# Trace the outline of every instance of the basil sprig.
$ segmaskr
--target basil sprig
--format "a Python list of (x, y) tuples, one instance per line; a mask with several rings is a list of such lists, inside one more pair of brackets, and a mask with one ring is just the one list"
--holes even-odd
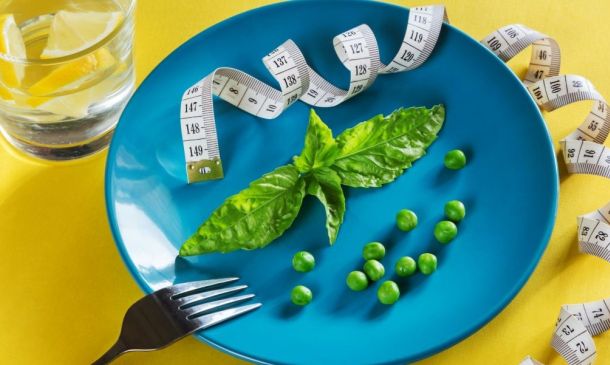
[(181, 247), (180, 256), (186, 256), (217, 252), (229, 252), (240, 249), (248, 250), (262, 248), (283, 234), (292, 224), (298, 215), (304, 196), (308, 194), (316, 197), (324, 206), (326, 214), (326, 226), (330, 244), (335, 242), (344, 217), (346, 206), (342, 185), (353, 187), (378, 187), (393, 181), (416, 160), (423, 156), (427, 148), (436, 138), (444, 122), (445, 112), (441, 104), (428, 109), (423, 107), (401, 108), (386, 116), (378, 115), (346, 130), (334, 139), (330, 129), (312, 109), (303, 149), (300, 155), (294, 158), (293, 164), (282, 166), (254, 181), (247, 188), (225, 200)]

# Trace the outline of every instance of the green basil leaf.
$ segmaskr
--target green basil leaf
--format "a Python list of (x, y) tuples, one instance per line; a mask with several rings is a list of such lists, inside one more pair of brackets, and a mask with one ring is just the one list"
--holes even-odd
[(304, 147), (300, 155), (294, 158), (294, 164), (301, 173), (306, 173), (316, 168), (327, 167), (332, 165), (338, 153), (338, 147), (332, 135), (332, 131), (320, 118), (312, 108), (310, 112), (309, 123), (305, 138)]
[(332, 245), (336, 239), (345, 214), (345, 199), (341, 185), (341, 179), (335, 171), (326, 167), (313, 170), (312, 174), (307, 177), (307, 193), (317, 197), (324, 206), (326, 214), (326, 226), (330, 244)]
[(298, 171), (293, 165), (287, 165), (278, 168), (272, 172), (251, 183), (249, 187), (230, 197), (219, 207), (210, 216), (197, 231), (181, 246), (180, 255), (185, 256), (216, 252), (225, 253), (240, 249), (248, 250), (262, 248), (281, 235), (289, 228), (297, 216), (300, 209), (305, 192), (305, 183)]
[(430, 109), (422, 107), (401, 108), (385, 117), (378, 115), (351, 128), (346, 130), (337, 137), (339, 152), (332, 167), (339, 174), (343, 185), (354, 187), (377, 187), (390, 182), (403, 173), (404, 169), (409, 168), (413, 162), (424, 155), (426, 149), (435, 139), (444, 122), (445, 112), (443, 105), (437, 105)]

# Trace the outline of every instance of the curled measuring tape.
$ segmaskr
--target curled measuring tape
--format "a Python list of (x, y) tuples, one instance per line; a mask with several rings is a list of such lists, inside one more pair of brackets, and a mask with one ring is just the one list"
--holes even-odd
[(337, 56), (350, 73), (350, 82), (348, 90), (337, 88), (309, 67), (303, 55), (294, 42), (289, 39), (262, 59), (263, 63), (280, 86), (278, 90), (243, 72), (232, 68), (219, 68), (188, 89), (183, 95), (181, 105), (181, 128), (188, 183), (223, 178), (223, 172), (217, 136), (213, 106), (213, 94), (244, 111), (267, 120), (277, 118), (285, 109), (298, 100), (317, 107), (331, 107), (336, 106), (362, 92), (372, 85), (378, 75), (394, 73), (415, 69), (429, 57), (437, 42), (443, 21), (447, 19), (444, 6), (436, 5), (411, 8), (403, 41), (396, 55), (387, 66), (380, 61), (378, 45), (373, 33), (367, 25), (360, 25), (334, 37), (333, 44)]
[[(551, 111), (578, 101), (593, 100), (593, 106), (586, 118), (575, 131), (560, 141), (563, 157), (569, 173), (591, 174), (610, 178), (610, 148), (603, 145), (610, 131), (608, 105), (603, 97), (585, 77), (574, 75), (559, 75), (560, 65), (560, 49), (556, 41), (548, 36), (519, 24), (514, 24), (500, 28), (485, 38), (480, 42), (506, 62), (531, 44), (532, 52), (528, 71), (523, 82), (534, 100), (541, 109)], [(552, 347), (571, 365), (586, 365), (594, 363), (597, 353), (593, 337), (610, 329), (610, 298), (587, 303), (562, 305), (551, 341)], [(593, 212), (578, 217), (578, 238), (580, 251), (602, 258), (610, 262), (610, 203)], [(528, 356), (521, 365), (537, 365), (541, 363)]]

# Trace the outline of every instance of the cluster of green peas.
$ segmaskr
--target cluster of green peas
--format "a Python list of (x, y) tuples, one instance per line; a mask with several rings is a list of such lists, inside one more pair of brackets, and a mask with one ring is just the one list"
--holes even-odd
[[(362, 255), (365, 261), (362, 271), (357, 270), (349, 273), (346, 279), (347, 286), (354, 291), (363, 291), (369, 286), (369, 281), (376, 282), (385, 276), (385, 268), (380, 261), (386, 254), (385, 246), (379, 242), (370, 242), (363, 247)], [(439, 243), (448, 244), (457, 236), (458, 230), (455, 222), (461, 221), (465, 216), (466, 212), (464, 204), (458, 200), (453, 200), (446, 203), (444, 209), (445, 216), (449, 219), (437, 223), (434, 230), (434, 236)], [(417, 262), (410, 256), (401, 257), (396, 263), (394, 269), (397, 276), (402, 277), (408, 277), (414, 275), (418, 269), (423, 275), (431, 275), (437, 268), (437, 257), (431, 253), (421, 253), (418, 258)], [(388, 305), (395, 303), (400, 298), (400, 289), (395, 281), (387, 280), (380, 285), (377, 292), (378, 300), (382, 303)], [(307, 251), (299, 251), (293, 256), (292, 265), (296, 272), (310, 272), (315, 266), (315, 257)], [(415, 228), (418, 223), (417, 215), (412, 210), (402, 209), (396, 214), (396, 224), (399, 229), (406, 232)], [(466, 156), (461, 150), (451, 150), (445, 156), (444, 163), (447, 168), (455, 170), (460, 169), (466, 165)], [(291, 301), (295, 304), (301, 306), (309, 304), (313, 298), (311, 290), (305, 286), (299, 285), (291, 290)]]
[[(375, 282), (381, 279), (385, 274), (385, 268), (380, 261), (385, 255), (386, 251), (384, 245), (379, 242), (371, 242), (364, 246), (362, 255), (365, 260), (362, 271), (351, 271), (346, 278), (346, 285), (353, 291), (362, 291), (368, 287), (369, 281)], [(446, 245), (457, 236), (457, 227), (455, 223), (463, 219), (466, 213), (464, 204), (456, 199), (446, 203), (444, 210), (446, 217), (451, 220), (440, 221), (435, 227), (434, 232), (436, 240)], [(414, 275), (418, 269), (423, 275), (429, 275), (436, 271), (438, 263), (435, 255), (431, 253), (421, 253), (417, 260), (409, 256), (400, 257), (393, 268), (398, 277), (408, 277)], [(380, 285), (377, 292), (378, 300), (384, 304), (393, 304), (400, 298), (400, 289), (395, 281), (387, 280)], [(418, 222), (416, 214), (412, 210), (404, 209), (399, 211), (396, 217), (396, 226), (403, 231), (410, 231), (416, 227)]]

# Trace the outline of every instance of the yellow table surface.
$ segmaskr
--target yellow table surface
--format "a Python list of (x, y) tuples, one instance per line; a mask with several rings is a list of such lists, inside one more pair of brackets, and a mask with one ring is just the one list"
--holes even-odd
[[(104, 208), (103, 179), (106, 151), (84, 160), (62, 164), (50, 164), (32, 160), (18, 153), (0, 137), (0, 294), (0, 364), (83, 364), (94, 360), (115, 340), (125, 310), (142, 294), (122, 262), (112, 239)], [(593, 210), (610, 200), (610, 181), (595, 176), (567, 176), (561, 161), (562, 182), (557, 222), (549, 245), (540, 263), (525, 287), (505, 310), (477, 333), (455, 346), (420, 363), (423, 364), (517, 364), (528, 353), (546, 364), (564, 364), (548, 345), (560, 304), (595, 300), (610, 296), (610, 265), (600, 259), (578, 253), (576, 241), (576, 215)], [(591, 79), (601, 93), (610, 97), (608, 70), (610, 63), (610, 0), (589, 1), (547, 0), (535, 1), (445, 0), (451, 22), (478, 40), (500, 26), (512, 23), (522, 23), (552, 36), (560, 43), (562, 51), (562, 72), (580, 74)], [(270, 1), (140, 0), (137, 11), (135, 52), (138, 80), (142, 80), (163, 57), (196, 33), (232, 15), (265, 4)], [(239, 364), (243, 363), (190, 337), (162, 351), (124, 355), (116, 364)], [(589, 107), (589, 103), (581, 103), (546, 115), (555, 141), (566, 135), (582, 121)], [(595, 338), (599, 352), (597, 365), (610, 365), (610, 333)], [(522, 73), (529, 55), (523, 55), (510, 64)], [(427, 4), (410, 0), (396, 2), (406, 6)]]

